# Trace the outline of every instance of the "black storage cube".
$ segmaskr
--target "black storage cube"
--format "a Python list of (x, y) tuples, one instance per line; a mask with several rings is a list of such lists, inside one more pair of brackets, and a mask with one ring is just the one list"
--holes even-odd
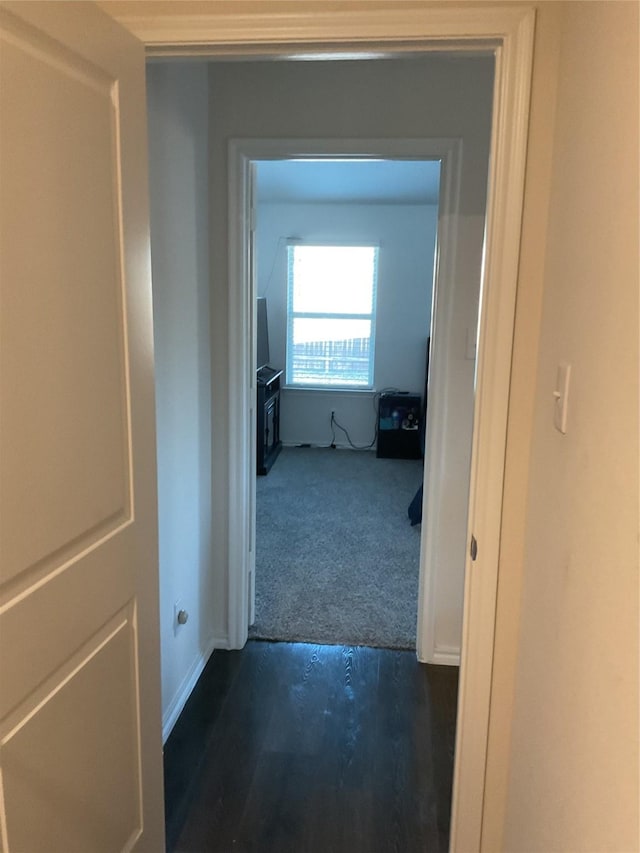
[(376, 454), (378, 458), (393, 458), (416, 459), (422, 456), (420, 441), (421, 399), (419, 395), (391, 393), (385, 393), (380, 396), (378, 412), (378, 433)]

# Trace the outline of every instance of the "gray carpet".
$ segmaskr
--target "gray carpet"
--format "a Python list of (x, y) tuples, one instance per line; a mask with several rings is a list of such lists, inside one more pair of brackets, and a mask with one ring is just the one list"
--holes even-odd
[(250, 630), (251, 638), (415, 649), (416, 637), (420, 528), (410, 526), (406, 510), (422, 479), (422, 461), (377, 459), (373, 452), (285, 447), (268, 475), (257, 479), (256, 621)]

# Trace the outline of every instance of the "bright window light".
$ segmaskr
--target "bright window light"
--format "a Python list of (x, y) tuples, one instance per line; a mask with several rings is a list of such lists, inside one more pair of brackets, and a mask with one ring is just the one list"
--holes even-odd
[(289, 245), (288, 250), (288, 293), (287, 384), (310, 387), (350, 387), (371, 388), (373, 383), (374, 343), (378, 248), (374, 246)]

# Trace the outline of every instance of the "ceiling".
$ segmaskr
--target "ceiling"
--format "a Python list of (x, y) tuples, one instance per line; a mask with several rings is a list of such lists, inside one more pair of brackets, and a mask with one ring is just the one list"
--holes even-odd
[(259, 161), (257, 165), (257, 190), (258, 202), (358, 203), (375, 204), (437, 204), (439, 185), (440, 165), (439, 161), (361, 160), (328, 160), (308, 159), (297, 160)]

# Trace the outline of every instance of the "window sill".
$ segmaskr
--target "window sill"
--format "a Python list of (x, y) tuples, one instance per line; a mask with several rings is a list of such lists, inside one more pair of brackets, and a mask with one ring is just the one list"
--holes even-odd
[(311, 393), (315, 394), (318, 393), (365, 395), (373, 396), (378, 392), (373, 388), (360, 388), (316, 386), (290, 385), (284, 385), (282, 391), (293, 392)]

